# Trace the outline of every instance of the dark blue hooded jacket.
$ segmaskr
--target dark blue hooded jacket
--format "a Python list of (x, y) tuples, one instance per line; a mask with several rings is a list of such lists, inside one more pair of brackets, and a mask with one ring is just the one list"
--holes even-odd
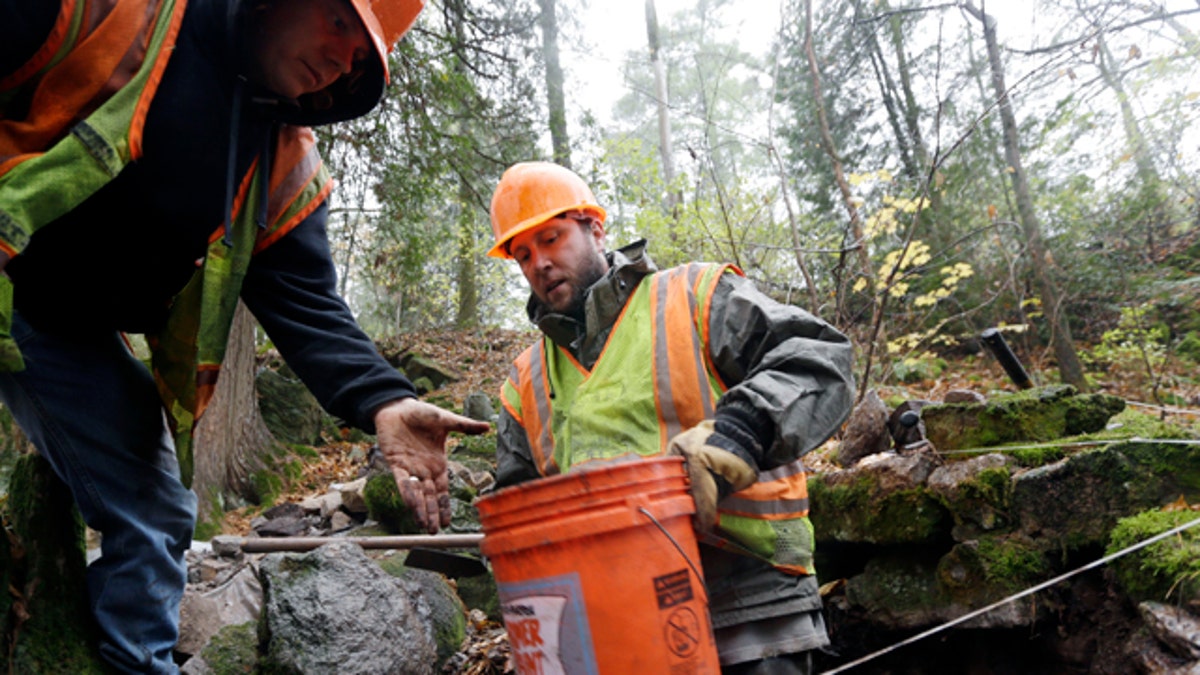
[[(238, 35), (245, 21), (235, 0), (189, 0), (176, 47), (149, 110), (144, 131), (144, 155), (72, 212), (36, 231), (27, 247), (5, 268), (14, 283), (14, 304), (26, 319), (42, 330), (70, 334), (88, 330), (151, 333), (161, 328), (172, 299), (194, 274), (211, 236), (228, 216), (230, 191), (274, 138), (277, 122), (320, 123), (364, 114), (376, 101), (350, 100), (337, 113), (314, 112), (254, 88), (241, 78), (244, 48)], [(416, 395), (411, 384), (383, 360), (336, 290), (336, 275), (326, 234), (328, 206), (325, 202), (292, 231), (253, 258), (240, 295), (286, 360), (330, 413), (373, 432), (372, 411), (389, 400)], [(59, 3), (0, 0), (0, 77), (22, 65), (42, 43), (57, 14)]]

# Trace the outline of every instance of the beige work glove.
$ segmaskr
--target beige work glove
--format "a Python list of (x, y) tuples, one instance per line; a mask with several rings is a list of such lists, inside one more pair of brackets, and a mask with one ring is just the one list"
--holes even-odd
[(667, 455), (683, 456), (690, 483), (690, 490), (696, 505), (694, 520), (697, 531), (704, 532), (711, 531), (717, 521), (717, 503), (722, 497), (750, 486), (757, 480), (757, 472), (746, 461), (729, 451), (711, 444), (712, 437), (716, 434), (713, 420), (706, 420), (670, 439)]

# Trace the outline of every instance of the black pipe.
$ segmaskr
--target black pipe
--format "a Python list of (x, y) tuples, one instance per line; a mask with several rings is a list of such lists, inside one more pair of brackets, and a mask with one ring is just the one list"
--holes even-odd
[(1019, 360), (1009, 347), (1000, 331), (994, 328), (988, 328), (982, 332), (980, 337), (983, 342), (997, 359), (1013, 383), (1020, 389), (1028, 389), (1033, 386), (1029, 377)]

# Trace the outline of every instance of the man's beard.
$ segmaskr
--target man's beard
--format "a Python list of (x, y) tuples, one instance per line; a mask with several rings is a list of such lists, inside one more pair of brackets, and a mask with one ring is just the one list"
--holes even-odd
[(590, 288), (607, 273), (607, 263), (602, 253), (588, 258), (588, 264), (580, 269), (574, 281), (576, 282), (570, 300), (561, 313), (565, 314), (581, 321), (585, 320), (585, 309), (586, 299)]

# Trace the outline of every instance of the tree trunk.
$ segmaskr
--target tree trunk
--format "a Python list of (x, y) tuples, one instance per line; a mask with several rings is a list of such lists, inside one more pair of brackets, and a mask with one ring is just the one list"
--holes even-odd
[(193, 488), (199, 499), (200, 519), (222, 507), (225, 495), (233, 495), (250, 500), (257, 499), (252, 482), (252, 473), (263, 466), (261, 456), (270, 450), (274, 441), (260, 414), (255, 384), (256, 369), (254, 335), (256, 321), (240, 300), (235, 315), (224, 360), (213, 398), (197, 425), (195, 439), (195, 463)]
[(108, 671), (101, 663), (86, 585), (86, 563), (84, 553), (84, 525), (70, 493), (41, 455), (27, 453), (16, 461), (8, 494), (7, 527), (0, 550), (0, 567), (5, 588), (0, 619), (7, 673), (59, 673), (100, 674)]
[(645, 17), (649, 51), (654, 74), (655, 95), (658, 119), (659, 142), (663, 181), (667, 192), (665, 210), (674, 216), (676, 208), (682, 200), (681, 195), (673, 189), (674, 178), (673, 147), (669, 113), (669, 94), (666, 79), (665, 66), (661, 57), (656, 10), (654, 0), (645, 0)]
[(459, 201), (460, 205), (459, 218), (459, 253), (457, 261), (457, 275), (458, 303), (455, 325), (459, 330), (473, 328), (478, 325), (479, 304), (477, 278), (477, 259), (475, 221), (475, 211), (470, 206), (470, 187), (464, 178), (460, 178)]
[(1162, 180), (1155, 166), (1145, 137), (1140, 126), (1119, 73), (1119, 67), (1110, 51), (1101, 32), (1096, 38), (1099, 49), (1098, 67), (1103, 81), (1112, 90), (1118, 101), (1128, 148), (1135, 164), (1138, 183), (1139, 202), (1135, 220), (1142, 220), (1146, 246), (1144, 258), (1148, 263), (1156, 260), (1156, 231), (1165, 221), (1163, 210), (1165, 198), (1162, 192)]
[(564, 94), (564, 77), (559, 57), (558, 40), (558, 29), (556, 11), (556, 0), (539, 0), (540, 12), (539, 20), (543, 41), (543, 53), (545, 62), (547, 98), (549, 111), (549, 120), (554, 162), (571, 169), (570, 144), (567, 129)]
[(811, 27), (812, 15), (812, 0), (806, 0), (804, 4), (805, 10), (805, 27), (804, 50), (808, 63), (813, 90), (813, 101), (816, 108), (820, 136), (823, 149), (829, 158), (835, 175), (835, 180), (848, 215), (850, 232), (857, 249), (860, 273), (870, 279), (872, 275), (872, 267), (865, 243), (861, 218), (844, 174), (842, 163), (829, 127), (827, 114), (825, 108), (819, 69), (816, 58)]
[(1034, 208), (1025, 171), (1022, 166), (1017, 125), (1004, 79), (1004, 71), (997, 39), (995, 19), (975, 8), (972, 2), (967, 2), (963, 7), (982, 23), (992, 77), (992, 83), (1001, 117), (1004, 139), (1005, 155), (1011, 175), (1021, 226), (1027, 242), (1031, 265), (1041, 294), (1046, 317), (1051, 326), (1051, 342), (1058, 364), (1061, 381), (1076, 386), (1081, 391), (1087, 391), (1087, 386), (1066, 316), (1066, 307), (1050, 274), (1040, 223)]

